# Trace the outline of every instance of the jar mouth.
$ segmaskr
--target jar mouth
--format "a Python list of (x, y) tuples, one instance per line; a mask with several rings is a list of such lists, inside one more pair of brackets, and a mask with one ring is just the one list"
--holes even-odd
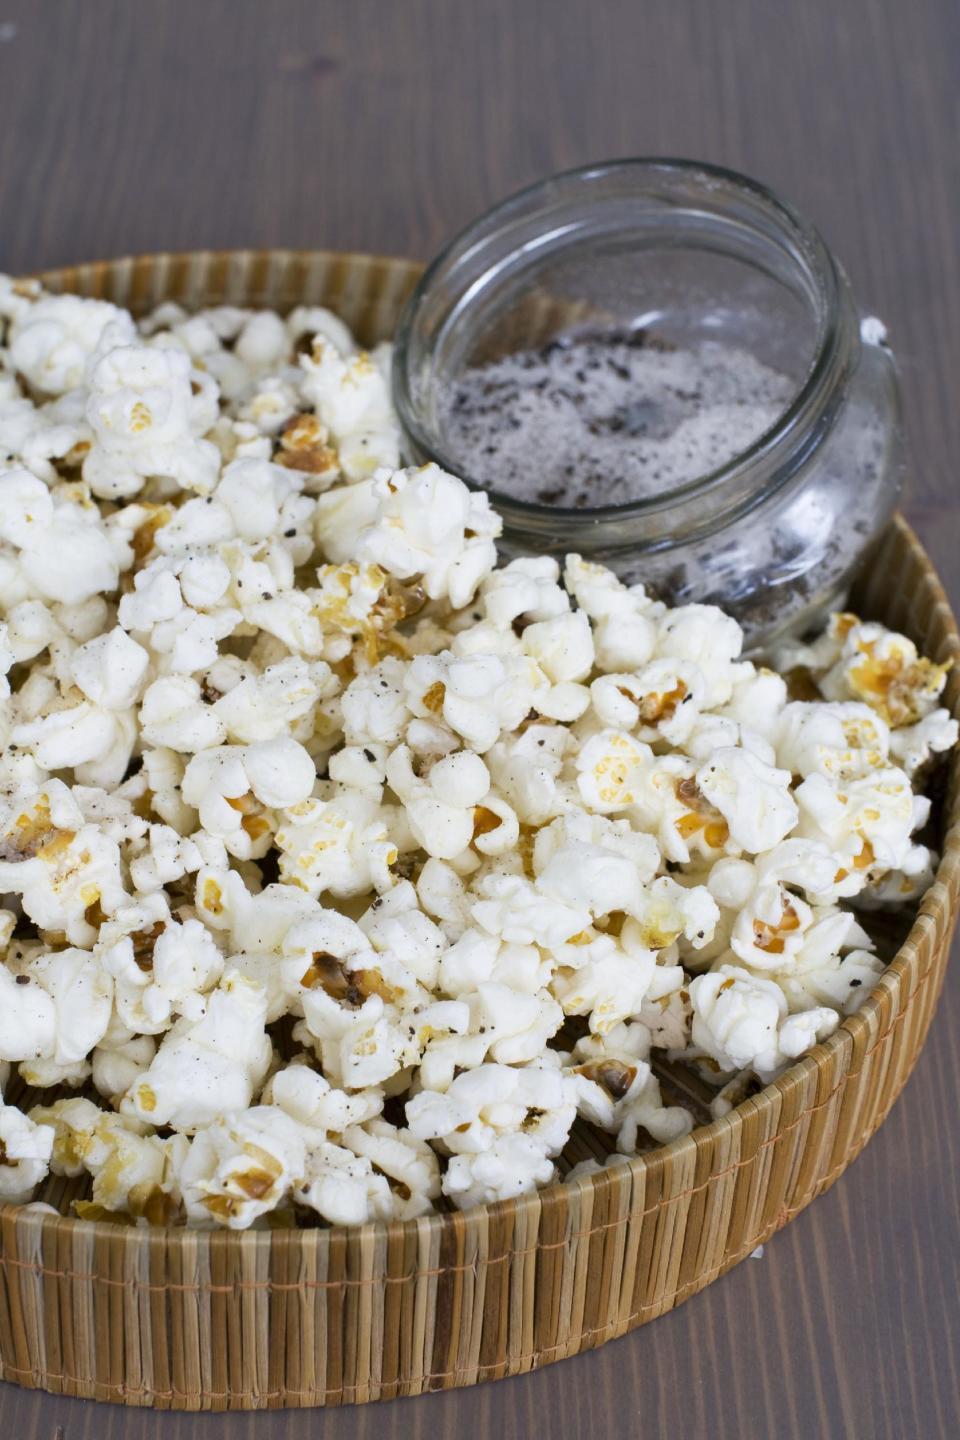
[[(462, 229), (427, 266), (405, 307), (396, 332), (393, 366), (394, 399), (403, 428), (419, 459), (432, 460), (484, 493), (506, 521), (569, 528), (640, 517), (703, 498), (720, 499), (721, 494), (738, 495), (737, 510), (749, 509), (785, 483), (829, 427), (856, 358), (858, 338), (854, 307), (846, 279), (816, 228), (792, 206), (758, 182), (727, 168), (685, 159), (635, 157), (596, 163), (563, 171), (513, 193)], [(605, 202), (604, 191), (612, 185), (660, 206), (677, 233), (686, 228), (708, 240), (711, 221), (742, 237), (756, 234), (790, 269), (816, 316), (811, 359), (789, 403), (755, 441), (720, 465), (689, 480), (621, 503), (578, 507), (525, 500), (475, 479), (445, 446), (442, 433), (426, 421), (415, 394), (413, 368), (425, 313), (440, 293), (454, 298), (441, 320), (441, 329), (468, 315), (473, 301), (497, 285), (511, 260), (551, 249), (558, 252), (582, 230), (565, 207)], [(684, 193), (681, 202), (671, 193), (672, 186)], [(732, 219), (723, 215), (720, 206), (732, 209)], [(502, 248), (515, 233), (516, 246)]]

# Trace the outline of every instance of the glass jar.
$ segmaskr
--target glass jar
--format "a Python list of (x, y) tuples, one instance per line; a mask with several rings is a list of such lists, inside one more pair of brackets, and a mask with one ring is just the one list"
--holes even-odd
[[(895, 365), (878, 320), (861, 320), (846, 277), (815, 228), (759, 184), (727, 170), (686, 161), (623, 160), (562, 173), (506, 199), (460, 234), (426, 270), (400, 321), (394, 355), (394, 393), (411, 461), (431, 460), (486, 491), (505, 522), (501, 551), (508, 558), (531, 552), (559, 556), (572, 551), (610, 566), (629, 584), (639, 581), (672, 603), (713, 602), (739, 618), (754, 649), (788, 630), (803, 631), (840, 602), (854, 572), (894, 509), (903, 478), (904, 450)], [(513, 493), (484, 477), (477, 458), (456, 441), (450, 399), (470, 372), (507, 356), (586, 335), (624, 337), (670, 350), (708, 345), (745, 351), (789, 382), (774, 419), (752, 443), (712, 470), (623, 503), (559, 505)]]

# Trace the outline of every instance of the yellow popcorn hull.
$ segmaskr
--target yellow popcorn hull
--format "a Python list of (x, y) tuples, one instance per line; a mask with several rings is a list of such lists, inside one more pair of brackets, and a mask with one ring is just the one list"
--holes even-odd
[[(861, 1010), (775, 1082), (723, 1118), (613, 1169), (494, 1206), (362, 1228), (235, 1233), (133, 1228), (0, 1207), (0, 1379), (54, 1392), (156, 1408), (207, 1410), (323, 1405), (385, 1399), (517, 1374), (601, 1344), (677, 1306), (736, 1264), (836, 1180), (882, 1122), (913, 1069), (936, 1005), (949, 952), (960, 886), (960, 753), (954, 755), (942, 815), (941, 867), (894, 959)], [(191, 308), (216, 302), (289, 308), (319, 302), (338, 312), (365, 344), (388, 337), (422, 267), (408, 260), (321, 252), (266, 251), (147, 256), (71, 267), (40, 276), (48, 288), (107, 298), (140, 314), (167, 299)], [(883, 537), (852, 599), (855, 609), (907, 634), (937, 663), (960, 658), (957, 626), (934, 570), (909, 526), (898, 516)], [(81, 1183), (52, 1179), (41, 1197), (67, 1214)], [(960, 715), (960, 666), (954, 666), (945, 697), (954, 715)], [(575, 1132), (566, 1166), (598, 1150)]]

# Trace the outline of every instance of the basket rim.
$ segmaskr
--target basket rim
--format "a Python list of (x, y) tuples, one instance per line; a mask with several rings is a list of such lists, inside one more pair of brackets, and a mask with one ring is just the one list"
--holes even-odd
[[(671, 1159), (715, 1142), (722, 1134), (741, 1131), (748, 1116), (761, 1115), (782, 1104), (809, 1076), (831, 1062), (836, 1053), (867, 1039), (880, 1007), (880, 995), (888, 991), (894, 1000), (911, 978), (919, 985), (918, 949), (931, 929), (948, 922), (960, 891), (960, 751), (957, 747), (950, 758), (948, 801), (941, 857), (933, 881), (921, 901), (910, 930), (859, 1010), (755, 1095), (743, 1100), (726, 1115), (694, 1127), (688, 1134), (637, 1156), (624, 1156), (616, 1171), (628, 1169), (633, 1181), (655, 1179)], [(66, 1238), (79, 1229), (93, 1238), (134, 1237), (149, 1248), (191, 1243), (225, 1247), (328, 1247), (334, 1243), (363, 1245), (379, 1239), (448, 1234), (463, 1216), (485, 1216), (489, 1222), (506, 1224), (537, 1215), (559, 1191), (601, 1196), (614, 1185), (614, 1171), (607, 1169), (553, 1182), (548, 1186), (512, 1198), (475, 1206), (466, 1211), (434, 1212), (407, 1220), (370, 1221), (358, 1226), (323, 1226), (285, 1230), (201, 1230), (184, 1226), (140, 1228), (113, 1221), (79, 1219), (0, 1202), (0, 1226), (11, 1224), (35, 1238)], [(409, 257), (341, 250), (243, 247), (237, 248), (149, 252), (51, 267), (19, 278), (67, 286), (87, 275), (95, 277), (123, 268), (167, 262), (215, 261), (336, 262), (409, 269), (411, 277), (425, 268), (424, 262)], [(898, 511), (890, 521), (920, 560), (945, 623), (944, 657), (960, 669), (960, 637), (956, 618), (935, 566), (906, 518)], [(960, 687), (950, 710), (960, 720)]]

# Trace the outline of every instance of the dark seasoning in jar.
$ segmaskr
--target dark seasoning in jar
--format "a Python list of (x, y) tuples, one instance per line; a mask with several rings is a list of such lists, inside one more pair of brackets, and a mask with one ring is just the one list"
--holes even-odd
[(470, 457), (472, 477), (481, 484), (528, 502), (582, 508), (621, 504), (673, 489), (722, 466), (749, 447), (775, 422), (795, 392), (795, 382), (745, 351), (707, 342), (691, 348), (674, 347), (645, 329), (605, 333), (589, 332), (557, 338), (536, 349), (525, 349), (464, 372), (448, 400), (442, 423), (453, 452)]
[(394, 357), (395, 394), (410, 460), (433, 460), (489, 493), (503, 520), (500, 558), (577, 553), (673, 604), (714, 603), (741, 622), (750, 651), (765, 649), (783, 633), (818, 627), (830, 609), (842, 608), (850, 583), (894, 509), (906, 468), (895, 367), (879, 321), (861, 317), (844, 273), (812, 226), (755, 181), (697, 162), (639, 159), (596, 164), (550, 178), (502, 202), (458, 236), (426, 271), (401, 320)]

